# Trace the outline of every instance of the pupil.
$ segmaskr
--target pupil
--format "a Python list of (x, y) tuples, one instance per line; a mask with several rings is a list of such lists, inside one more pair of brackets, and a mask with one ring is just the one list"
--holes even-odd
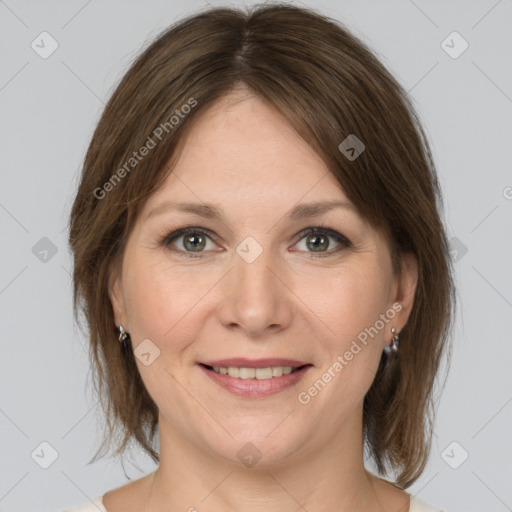
[(309, 241), (308, 243), (313, 250), (317, 251), (318, 248), (322, 248), (327, 249), (329, 244), (328, 239), (326, 236), (322, 235), (318, 235), (314, 234), (316, 235), (312, 235), (309, 237)]
[[(187, 248), (191, 248), (193, 250), (198, 249), (202, 249), (204, 246), (204, 240), (202, 236), (203, 235), (192, 234), (185, 238), (185, 245)], [(188, 247), (187, 244), (191, 244)]]

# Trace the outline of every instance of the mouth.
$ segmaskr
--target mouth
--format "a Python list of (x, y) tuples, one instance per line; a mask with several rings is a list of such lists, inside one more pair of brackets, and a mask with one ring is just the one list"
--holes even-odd
[(246, 380), (249, 379), (265, 380), (282, 377), (282, 376), (297, 372), (309, 365), (294, 366), (280, 366), (256, 367), (216, 366), (212, 366), (200, 363), (201, 366), (218, 374), (223, 375), (228, 375), (229, 377)]
[(215, 364), (198, 363), (198, 365), (208, 377), (221, 387), (235, 395), (246, 398), (264, 398), (283, 391), (298, 383), (313, 364), (303, 363), (299, 361), (283, 360), (264, 360), (254, 361), (237, 359), (233, 360), (216, 361)]

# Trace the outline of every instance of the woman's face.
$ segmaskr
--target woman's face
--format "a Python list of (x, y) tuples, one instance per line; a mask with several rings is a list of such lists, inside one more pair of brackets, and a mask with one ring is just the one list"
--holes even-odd
[[(289, 462), (343, 439), (360, 439), (363, 399), (373, 380), (385, 345), (390, 345), (392, 326), (399, 331), (405, 324), (412, 305), (416, 274), (414, 260), (410, 260), (401, 281), (394, 279), (388, 248), (383, 237), (358, 215), (319, 156), (297, 134), (276, 111), (255, 97), (232, 95), (223, 98), (197, 121), (185, 140), (179, 160), (163, 186), (148, 199), (127, 242), (122, 269), (111, 290), (116, 322), (130, 332), (139, 372), (160, 413), (160, 436), (173, 436), (225, 458), (247, 465), (259, 458), (259, 465)], [(341, 203), (334, 208), (310, 207), (314, 204)], [(183, 209), (170, 207), (170, 203), (194, 205)], [(217, 218), (206, 207), (216, 207)], [(189, 233), (174, 233), (188, 227)]]

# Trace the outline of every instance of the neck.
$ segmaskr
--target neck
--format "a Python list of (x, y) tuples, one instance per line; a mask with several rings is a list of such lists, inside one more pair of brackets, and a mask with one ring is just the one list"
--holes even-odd
[(349, 420), (334, 439), (324, 441), (319, 445), (290, 456), (285, 462), (263, 466), (256, 465), (249, 468), (223, 458), (172, 430), (172, 426), (160, 416), (160, 464), (151, 483), (146, 509), (161, 512), (180, 510), (194, 512), (232, 511), (259, 512), (273, 510), (284, 512), (295, 512), (299, 510), (329, 510), (358, 512), (363, 510), (382, 511), (382, 496), (376, 485), (377, 479), (364, 468), (362, 433), (357, 419)]

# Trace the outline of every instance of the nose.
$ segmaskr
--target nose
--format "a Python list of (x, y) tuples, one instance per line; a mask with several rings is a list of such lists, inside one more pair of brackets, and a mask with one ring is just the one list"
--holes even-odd
[(271, 251), (264, 249), (254, 261), (241, 256), (242, 252), (234, 254), (232, 268), (221, 282), (223, 286), (220, 303), (217, 309), (218, 317), (223, 326), (231, 330), (240, 329), (248, 338), (264, 338), (268, 335), (274, 334), (286, 328), (290, 325), (293, 313), (293, 293), (287, 285), (284, 266), (272, 258)]

